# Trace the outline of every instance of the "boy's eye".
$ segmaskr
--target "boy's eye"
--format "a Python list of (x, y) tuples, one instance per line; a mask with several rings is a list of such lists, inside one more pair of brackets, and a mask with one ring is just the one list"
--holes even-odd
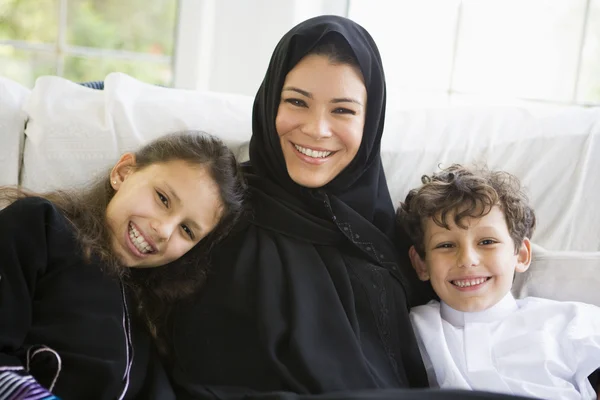
[(442, 244), (438, 244), (435, 248), (439, 248), (444, 249), (451, 248), (454, 246), (450, 243), (440, 243)]
[(167, 208), (169, 203), (167, 198), (162, 194), (160, 192), (156, 191), (158, 197), (161, 202), (162, 202)]
[(284, 100), (286, 102), (297, 107), (307, 107), (307, 105), (305, 101), (300, 99), (293, 98), (289, 98)]
[(485, 239), (481, 241), (480, 244), (485, 245), (491, 245), (496, 243), (497, 242), (491, 239)]
[(332, 112), (335, 114), (346, 114), (355, 115), (356, 113), (355, 111), (347, 108), (339, 107), (341, 108), (337, 108)]
[(190, 228), (186, 225), (182, 225), (182, 228), (190, 238), (191, 239), (193, 240), (194, 239), (194, 235)]

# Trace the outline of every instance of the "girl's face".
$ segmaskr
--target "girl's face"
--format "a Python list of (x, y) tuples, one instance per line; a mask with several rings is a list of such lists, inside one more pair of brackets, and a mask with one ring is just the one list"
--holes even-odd
[(282, 90), (276, 121), (276, 129), (279, 137), (289, 176), (297, 183), (305, 187), (314, 188), (322, 187), (334, 179), (354, 158), (359, 150), (363, 134), (367, 101), (367, 93), (360, 71), (355, 67), (345, 64), (332, 64), (327, 56), (319, 55), (309, 55), (304, 58), (287, 74)]
[(112, 248), (116, 255), (125, 266), (145, 268), (161, 266), (180, 258), (210, 232), (220, 220), (223, 206), (217, 184), (203, 167), (195, 166), (180, 160), (154, 164), (140, 170), (135, 170), (135, 159), (132, 153), (126, 153), (111, 171), (111, 184), (116, 192), (107, 208), (106, 216), (110, 234)]

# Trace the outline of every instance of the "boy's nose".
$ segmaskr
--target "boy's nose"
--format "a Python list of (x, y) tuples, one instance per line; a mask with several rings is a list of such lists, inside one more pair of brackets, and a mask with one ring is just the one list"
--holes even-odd
[(458, 266), (462, 268), (466, 268), (476, 266), (479, 262), (478, 255), (476, 251), (470, 247), (465, 247), (460, 250), (458, 257)]

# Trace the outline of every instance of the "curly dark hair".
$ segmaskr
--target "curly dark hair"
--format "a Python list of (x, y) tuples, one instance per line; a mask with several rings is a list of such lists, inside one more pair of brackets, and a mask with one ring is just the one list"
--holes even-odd
[(412, 189), (397, 210), (397, 223), (410, 238), (418, 254), (424, 259), (425, 254), (424, 243), (424, 221), (430, 217), (438, 226), (449, 229), (447, 217), (454, 212), (454, 223), (461, 228), (466, 229), (462, 221), (465, 217), (480, 218), (488, 214), (494, 206), (499, 206), (504, 213), (510, 235), (513, 240), (516, 254), (524, 238), (531, 238), (535, 228), (536, 220), (533, 209), (529, 206), (527, 197), (518, 178), (511, 174), (503, 171), (491, 171), (484, 167), (467, 167), (455, 164), (430, 176), (424, 175), (421, 179), (423, 184), (418, 188)]

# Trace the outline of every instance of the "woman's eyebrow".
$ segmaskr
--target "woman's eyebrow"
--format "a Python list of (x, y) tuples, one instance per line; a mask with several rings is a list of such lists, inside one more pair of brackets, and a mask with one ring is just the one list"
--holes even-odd
[[(291, 91), (296, 92), (308, 98), (312, 99), (314, 97), (313, 96), (310, 92), (300, 89), (296, 87), (288, 86), (283, 89), (283, 91)], [(355, 99), (347, 97), (342, 97), (344, 98), (335, 98), (330, 101), (330, 102), (334, 104), (339, 103), (343, 103), (347, 102), (354, 103), (358, 105), (363, 106), (363, 104), (359, 101)]]
[(331, 100), (331, 103), (343, 103), (347, 102), (354, 103), (358, 105), (363, 106), (363, 104), (359, 101), (355, 99), (349, 98), (335, 98)]
[(311, 99), (313, 98), (312, 94), (304, 90), (294, 87), (289, 86), (284, 88), (283, 91), (293, 91), (298, 93), (302, 95)]

